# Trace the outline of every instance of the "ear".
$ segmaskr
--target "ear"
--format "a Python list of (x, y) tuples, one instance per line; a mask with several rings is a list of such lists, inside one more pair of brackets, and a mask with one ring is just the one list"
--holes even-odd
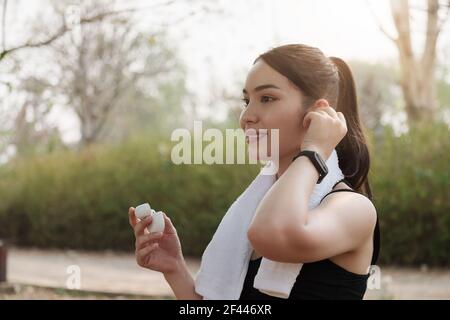
[(325, 107), (329, 106), (329, 104), (327, 100), (323, 98), (317, 100), (307, 108), (304, 114), (305, 117), (307, 113), (321, 107)]
[(320, 98), (322, 99), (319, 99), (315, 101), (313, 109), (319, 108), (322, 107), (328, 107), (329, 105), (328, 101), (326, 99)]

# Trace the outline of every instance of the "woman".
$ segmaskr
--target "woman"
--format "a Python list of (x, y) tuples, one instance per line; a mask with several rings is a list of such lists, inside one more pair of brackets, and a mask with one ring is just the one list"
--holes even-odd
[[(262, 256), (272, 260), (304, 264), (288, 299), (362, 299), (365, 292), (369, 266), (376, 263), (379, 247), (379, 230), (376, 210), (371, 201), (372, 197), (367, 176), (370, 164), (370, 156), (359, 118), (354, 82), (351, 72), (345, 62), (338, 58), (329, 58), (316, 48), (298, 44), (276, 47), (259, 56), (255, 61), (247, 77), (243, 92), (245, 105), (240, 118), (241, 129), (267, 129), (270, 141), (270, 129), (279, 129), (279, 155), (277, 181), (260, 203), (248, 232), (248, 238), (254, 249), (240, 299), (281, 299), (264, 294), (253, 288), (252, 284)], [(151, 218), (138, 222), (134, 215), (134, 208), (129, 208), (130, 222), (135, 231), (137, 263), (141, 266), (162, 272), (178, 299), (203, 299), (194, 289), (194, 280), (187, 270), (175, 228), (166, 215), (166, 229), (163, 234), (145, 234), (144, 230), (151, 222)], [(309, 210), (306, 204), (319, 177), (319, 173), (306, 156), (294, 157), (302, 150), (310, 150), (318, 153), (322, 159), (327, 159), (335, 148), (337, 152), (340, 167), (346, 178), (338, 182), (315, 209)], [(273, 234), (277, 237), (266, 237)]]

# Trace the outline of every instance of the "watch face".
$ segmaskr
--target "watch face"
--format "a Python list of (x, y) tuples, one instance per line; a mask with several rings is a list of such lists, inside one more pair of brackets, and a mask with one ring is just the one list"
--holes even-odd
[(318, 153), (314, 153), (314, 155), (317, 161), (322, 169), (325, 173), (328, 172), (326, 165), (323, 161)]
[(316, 159), (319, 164), (320, 162), (321, 167), (323, 167), (323, 163), (324, 164), (319, 154), (315, 152), (314, 155), (314, 156)]

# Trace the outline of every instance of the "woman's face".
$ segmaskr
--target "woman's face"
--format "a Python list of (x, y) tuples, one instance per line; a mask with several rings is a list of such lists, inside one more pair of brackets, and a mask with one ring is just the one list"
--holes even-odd
[(302, 121), (307, 111), (302, 107), (303, 95), (298, 88), (294, 85), (284, 76), (273, 69), (260, 58), (252, 67), (248, 74), (243, 91), (244, 107), (240, 117), (240, 126), (245, 132), (249, 129), (267, 129), (268, 136), (261, 135), (258, 137), (248, 135), (246, 139), (249, 146), (250, 157), (257, 158), (262, 160), (266, 157), (259, 157), (255, 146), (267, 143), (267, 155), (271, 156), (271, 129), (279, 129), (279, 149), (278, 154), (280, 158), (296, 153), (300, 149), (305, 130), (302, 126)]

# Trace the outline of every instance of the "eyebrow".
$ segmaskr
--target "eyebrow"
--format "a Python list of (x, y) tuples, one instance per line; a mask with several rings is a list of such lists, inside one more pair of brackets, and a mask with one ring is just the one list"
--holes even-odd
[[(281, 90), (280, 88), (274, 85), (270, 84), (264, 84), (266, 85), (261, 85), (253, 89), (254, 93), (255, 92), (270, 88)], [(243, 94), (247, 94), (248, 93), (246, 89), (244, 87), (243, 92)]]

